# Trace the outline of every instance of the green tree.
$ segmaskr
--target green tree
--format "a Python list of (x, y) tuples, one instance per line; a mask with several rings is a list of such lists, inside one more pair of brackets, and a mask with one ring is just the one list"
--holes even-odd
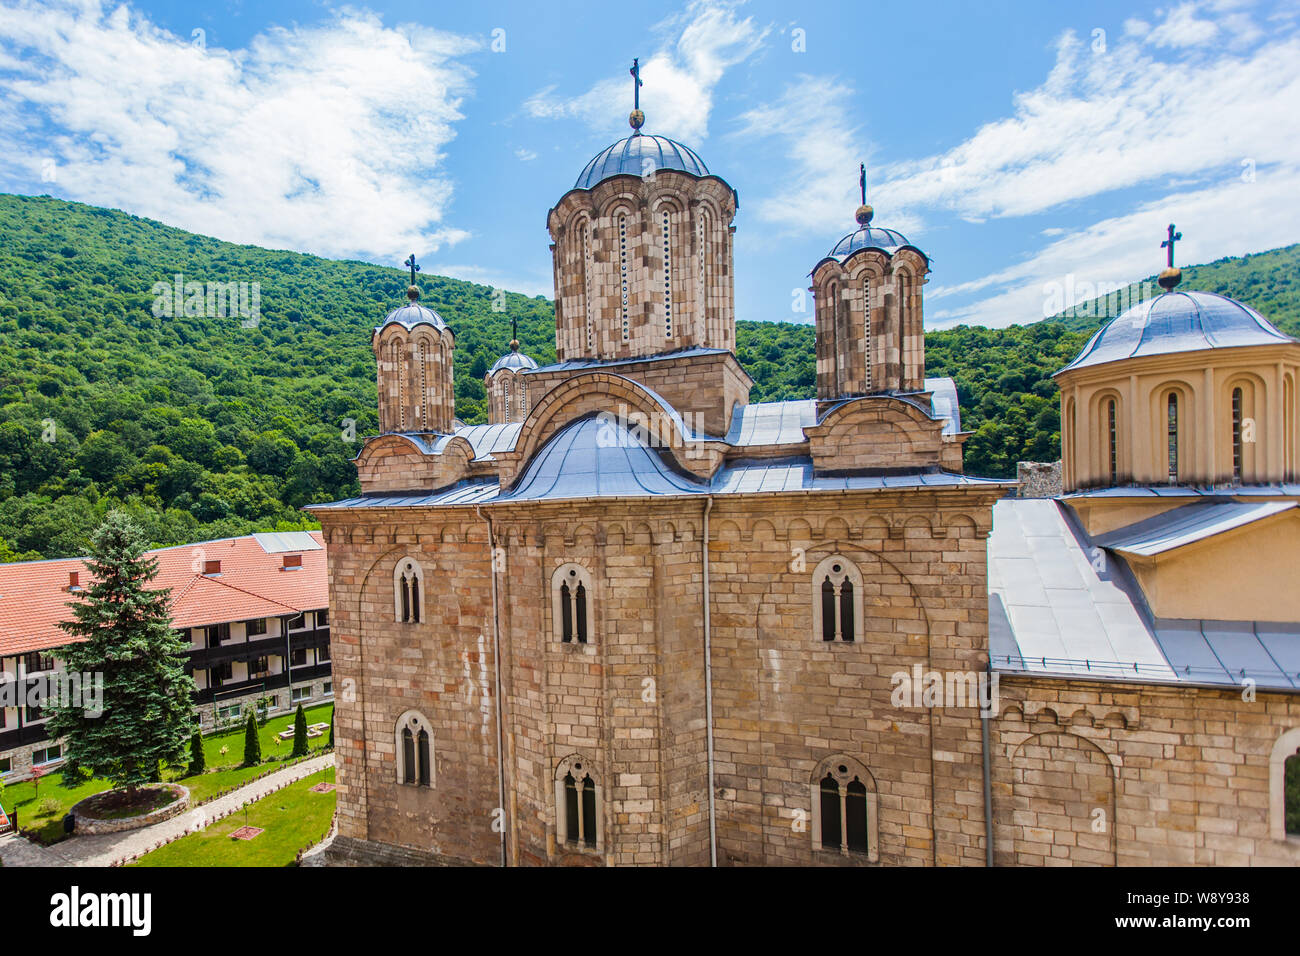
[(308, 752), (307, 725), (304, 712), (301, 704), (299, 704), (296, 711), (294, 723), (294, 741), (291, 756), (296, 757), (305, 756)]
[(254, 766), (261, 762), (260, 740), (255, 715), (250, 709), (246, 722), (245, 733), (244, 766)]
[(68, 604), (75, 619), (59, 626), (81, 642), (68, 645), (62, 651), (67, 673), (102, 676), (102, 703), (97, 712), (75, 700), (51, 704), (50, 738), (65, 738), (65, 781), (99, 775), (128, 790), (159, 780), (161, 763), (178, 763), (184, 756), (186, 742), (194, 728), (193, 697), (196, 686), (181, 664), (187, 645), (174, 630), (167, 607), (169, 590), (148, 588), (158, 569), (157, 560), (143, 556), (148, 543), (138, 526), (122, 512), (111, 512), (93, 535), (87, 564), (91, 579), (79, 602)]
[(331, 713), (329, 731), (328, 745), (331, 749), (335, 747), (334, 730), (335, 708), (331, 706)]
[(190, 760), (188, 770), (188, 775), (195, 775), (203, 773), (205, 769), (205, 757), (201, 732), (196, 728), (191, 736), (190, 745)]

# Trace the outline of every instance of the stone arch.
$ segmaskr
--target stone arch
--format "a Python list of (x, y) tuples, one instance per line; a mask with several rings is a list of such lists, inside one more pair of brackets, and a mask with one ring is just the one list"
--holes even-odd
[[(879, 805), (876, 781), (864, 763), (845, 754), (836, 753), (820, 761), (810, 778), (811, 816), (811, 838), (814, 852), (836, 853), (843, 856), (863, 852), (862, 845), (850, 848), (854, 837), (864, 841), (867, 862), (879, 862)], [(865, 819), (855, 826), (850, 818), (856, 813), (865, 813)], [(831, 810), (838, 810), (839, 819), (826, 819)]]
[(436, 756), (434, 725), (418, 710), (408, 709), (399, 716), (394, 725), (394, 760), (397, 784), (432, 788), (436, 788)]
[(556, 846), (571, 850), (604, 851), (604, 807), (602, 778), (595, 764), (582, 753), (571, 753), (557, 763), (554, 775), (555, 795)]
[(1116, 771), (1111, 759), (1093, 740), (1059, 727), (1031, 734), (1012, 750), (1010, 765), (1010, 805), (998, 816), (1009, 839), (1002, 841), (1015, 864), (1034, 865), (1065, 860), (1074, 865), (1108, 866), (1117, 864), (1115, 837)]
[(1269, 824), (1270, 836), (1276, 840), (1287, 840), (1285, 780), (1286, 763), (1289, 758), (1300, 759), (1300, 726), (1286, 731), (1279, 736), (1270, 753), (1269, 762)]

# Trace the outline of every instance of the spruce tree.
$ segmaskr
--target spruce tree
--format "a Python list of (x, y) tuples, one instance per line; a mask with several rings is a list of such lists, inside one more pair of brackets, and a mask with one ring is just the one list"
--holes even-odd
[(329, 730), (328, 746), (332, 749), (335, 747), (334, 730), (335, 709), (332, 705), (331, 710), (331, 714)]
[(189, 775), (202, 774), (205, 770), (205, 757), (201, 732), (196, 728), (193, 733), (190, 743), (190, 761), (188, 771)]
[(246, 728), (244, 756), (244, 766), (254, 766), (261, 762), (260, 742), (255, 715), (250, 709), (246, 723)]
[(294, 741), (291, 756), (294, 758), (304, 756), (308, 753), (307, 725), (304, 712), (301, 704), (299, 704), (295, 715), (294, 726)]
[(161, 764), (178, 764), (184, 759), (187, 741), (195, 725), (193, 706), (195, 683), (183, 668), (188, 642), (174, 630), (168, 609), (169, 590), (148, 587), (158, 571), (157, 560), (144, 556), (148, 543), (141, 529), (123, 512), (110, 512), (93, 535), (87, 565), (92, 580), (76, 601), (68, 604), (74, 619), (58, 625), (79, 642), (67, 645), (61, 651), (67, 674), (83, 674), (81, 681), (103, 679), (102, 712), (89, 712), (86, 700), (50, 701), (50, 739), (65, 738), (65, 782), (99, 776), (130, 790), (161, 779)]

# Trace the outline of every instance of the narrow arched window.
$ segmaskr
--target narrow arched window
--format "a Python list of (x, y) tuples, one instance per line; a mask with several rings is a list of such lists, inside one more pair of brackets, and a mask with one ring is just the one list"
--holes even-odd
[(521, 420), (527, 416), (528, 410), (528, 391), (526, 382), (521, 379), (517, 382), (518, 390), (518, 406), (519, 416)]
[(420, 786), (430, 786), (430, 738), (428, 732), (424, 729), (420, 729), (416, 737), (416, 757), (418, 772), (418, 781)]
[(864, 383), (867, 390), (871, 390), (872, 382), (872, 334), (871, 297), (872, 291), (871, 280), (868, 276), (863, 278), (863, 294), (862, 298), (863, 308), (864, 369)]
[(428, 376), (428, 350), (427, 343), (422, 341), (419, 346), (420, 380), (420, 393), (417, 405), (418, 429), (426, 431), (432, 430), (428, 406), (429, 387)]
[(553, 626), (556, 635), (563, 644), (587, 644), (593, 641), (594, 634), (592, 623), (592, 592), (590, 575), (585, 568), (576, 564), (566, 564), (555, 570), (552, 580)]
[(844, 803), (845, 819), (845, 844), (848, 851), (864, 853), (868, 852), (867, 824), (868, 820), (867, 801), (867, 793), (865, 785), (855, 776), (845, 789)]
[(840, 829), (841, 819), (841, 803), (838, 783), (829, 772), (821, 781), (820, 788), (821, 832), (821, 844), (824, 849), (840, 850), (842, 842)]
[(665, 338), (673, 338), (673, 328), (672, 315), (673, 311), (672, 290), (672, 217), (671, 210), (665, 206), (661, 211), (662, 263), (662, 287), (665, 330)]
[(1168, 461), (1168, 477), (1169, 483), (1173, 484), (1177, 482), (1179, 473), (1178, 420), (1178, 398), (1176, 393), (1170, 393), (1167, 402), (1167, 439)]
[(394, 567), (394, 608), (395, 620), (400, 623), (419, 623), (422, 619), (422, 594), (423, 576), (421, 566), (412, 558), (401, 558)]
[(511, 406), (511, 382), (508, 374), (503, 374), (503, 381), (502, 390), (504, 402), (504, 413), (503, 420), (507, 422), (510, 420)]
[(409, 726), (401, 729), (402, 742), (403, 782), (407, 784), (416, 784), (416, 753), (414, 736)]
[(813, 577), (814, 632), (824, 642), (854, 643), (863, 629), (863, 609), (861, 604), (862, 578), (856, 566), (844, 556), (835, 555), (822, 561), (815, 570)]
[(1300, 752), (1287, 758), (1284, 763), (1284, 798), (1285, 832), (1291, 835), (1300, 836)]
[(556, 843), (571, 850), (599, 851), (603, 846), (602, 797), (599, 782), (586, 758), (578, 754), (573, 754), (561, 761), (556, 771)]
[(1117, 402), (1113, 399), (1109, 399), (1107, 403), (1107, 430), (1108, 466), (1109, 482), (1112, 486), (1118, 483), (1118, 446), (1117, 423)]
[(583, 268), (585, 319), (585, 339), (587, 352), (591, 353), (593, 346), (593, 332), (592, 269), (592, 260), (591, 247), (594, 227), (590, 222), (584, 220), (581, 228), (583, 248)]
[(1243, 391), (1240, 387), (1232, 389), (1231, 398), (1231, 429), (1233, 480), (1238, 482), (1242, 481), (1243, 469)]
[(627, 215), (619, 215), (618, 220), (620, 272), (621, 288), (622, 340), (626, 342), (630, 337), (629, 310), (630, 295), (628, 238), (627, 231)]
[(404, 713), (397, 720), (395, 730), (396, 779), (399, 784), (422, 787), (433, 787), (435, 774), (434, 767), (434, 739), (431, 724), (420, 712), (411, 710)]

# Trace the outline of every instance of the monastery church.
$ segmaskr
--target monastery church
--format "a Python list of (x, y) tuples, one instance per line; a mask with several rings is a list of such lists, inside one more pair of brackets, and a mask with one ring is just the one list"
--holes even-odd
[(733, 244), (738, 192), (686, 145), (647, 132), (636, 108), (630, 134), (593, 157), (546, 216), (554, 262), (557, 364), (539, 367), (515, 342), (486, 375), (491, 423), (468, 426), (454, 418), (453, 326), (419, 301), (413, 259), (410, 298), (375, 330), (380, 430), (357, 455), (360, 496), (313, 507), (327, 545), (336, 705), (339, 829), (325, 860), (346, 865), (1055, 865), (1300, 863), (1300, 811), (1284, 782), (1300, 770), (1300, 596), (1289, 577), (1300, 562), (1297, 407), (1300, 346), (1247, 306), (1210, 293), (1178, 292), (1171, 226), (1166, 291), (1113, 320), (1061, 373), (1063, 484), (1053, 497), (1016, 497), (1017, 483), (964, 475), (958, 391), (950, 378), (926, 378), (923, 313), (929, 258), (898, 232), (877, 225), (864, 193), (854, 229), (811, 266), (816, 338), (816, 399), (750, 404), (751, 380), (735, 355)]

